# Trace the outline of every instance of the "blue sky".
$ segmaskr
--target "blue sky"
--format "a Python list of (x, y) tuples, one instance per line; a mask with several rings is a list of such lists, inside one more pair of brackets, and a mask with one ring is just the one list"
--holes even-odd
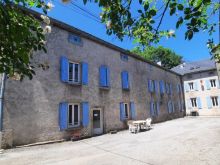
[[(70, 4), (65, 5), (59, 0), (52, 1), (55, 6), (48, 14), (49, 16), (59, 20), (80, 29), (106, 41), (123, 48), (129, 50), (135, 47), (135, 44), (130, 39), (126, 38), (122, 42), (118, 40), (115, 36), (108, 36), (106, 33), (105, 25), (98, 22), (91, 18), (86, 14), (76, 7)], [(210, 58), (209, 52), (206, 45), (206, 41), (211, 37), (206, 33), (201, 32), (194, 36), (192, 40), (188, 41), (184, 39), (184, 32), (185, 27), (181, 27), (176, 33), (177, 37), (176, 38), (166, 39), (167, 38), (162, 39), (158, 45), (162, 45), (163, 46), (171, 49), (178, 54), (183, 56), (185, 61), (192, 61)], [(93, 3), (89, 3), (88, 5), (84, 6), (81, 0), (75, 0), (74, 3), (80, 6), (94, 14), (98, 17), (101, 10), (97, 6), (97, 5)], [(171, 29), (175, 29), (175, 18), (166, 17), (163, 21), (162, 28)], [(217, 32), (213, 37), (217, 42)]]

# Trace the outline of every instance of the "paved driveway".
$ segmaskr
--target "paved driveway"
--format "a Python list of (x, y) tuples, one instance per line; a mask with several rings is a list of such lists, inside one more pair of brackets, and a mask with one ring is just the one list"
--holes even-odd
[(0, 154), (0, 165), (24, 165), (28, 164), (41, 165), (47, 164), (48, 165), (120, 165), (140, 165), (144, 164), (159, 165), (164, 165), (168, 164), (177, 165), (189, 165), (193, 164), (200, 165), (206, 164), (215, 165), (220, 165), (220, 118), (206, 118), (202, 117), (196, 118), (188, 118), (190, 117), (164, 122), (159, 124), (155, 124), (153, 129), (149, 131), (136, 134), (131, 134), (126, 131), (122, 131), (116, 134), (108, 134), (75, 142), (66, 142), (26, 148), (22, 148), (6, 150), (3, 154)]

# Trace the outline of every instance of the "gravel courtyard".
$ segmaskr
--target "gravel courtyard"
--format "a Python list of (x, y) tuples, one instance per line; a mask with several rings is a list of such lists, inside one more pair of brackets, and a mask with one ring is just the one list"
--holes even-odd
[(108, 134), (79, 141), (73, 142), (72, 141), (53, 144), (23, 148), (4, 150), (3, 154), (0, 154), (0, 165), (28, 165), (32, 164), (37, 165), (111, 165), (140, 165), (144, 164), (155, 165), (164, 165), (168, 164), (177, 165), (208, 165), (206, 164), (215, 165), (220, 165), (220, 117), (211, 118), (211, 117), (187, 117), (153, 125), (153, 129), (149, 131), (136, 134), (131, 134), (126, 131), (122, 131), (115, 134)]

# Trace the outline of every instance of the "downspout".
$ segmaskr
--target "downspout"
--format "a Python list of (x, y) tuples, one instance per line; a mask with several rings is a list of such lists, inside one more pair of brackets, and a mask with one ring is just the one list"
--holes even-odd
[(3, 128), (3, 103), (4, 93), (5, 83), (5, 79), (6, 77), (4, 72), (2, 75), (1, 83), (0, 92), (0, 132), (2, 132)]

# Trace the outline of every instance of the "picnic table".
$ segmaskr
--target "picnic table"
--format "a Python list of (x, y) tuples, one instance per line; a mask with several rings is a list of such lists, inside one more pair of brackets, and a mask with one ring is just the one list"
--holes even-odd
[(129, 124), (129, 132), (131, 132), (135, 133), (140, 132), (140, 130), (144, 129), (146, 130), (151, 128), (151, 120), (153, 119), (149, 118), (146, 120), (139, 120), (133, 121), (130, 123)]
[(133, 126), (134, 124), (137, 128), (138, 132), (142, 129), (144, 129), (146, 126), (146, 120), (136, 120), (138, 121), (133, 121)]

